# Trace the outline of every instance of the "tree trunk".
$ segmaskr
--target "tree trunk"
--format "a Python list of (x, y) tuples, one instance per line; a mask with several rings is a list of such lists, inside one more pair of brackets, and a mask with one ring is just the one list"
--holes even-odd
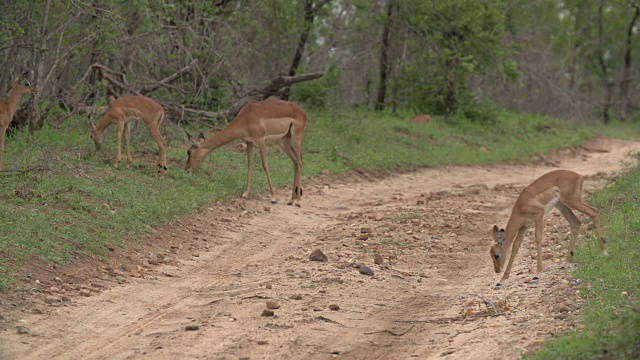
[(598, 9), (598, 44), (599, 62), (602, 72), (603, 88), (605, 92), (603, 108), (603, 121), (605, 125), (609, 123), (610, 117), (609, 110), (611, 102), (613, 87), (613, 82), (610, 77), (610, 73), (611, 71), (606, 62), (606, 52), (604, 46), (604, 18), (603, 9), (605, 4), (605, 0), (601, 0)]
[(38, 110), (38, 105), (40, 101), (40, 95), (44, 89), (45, 68), (44, 70), (47, 47), (48, 26), (49, 14), (51, 7), (51, 0), (47, 0), (45, 7), (40, 37), (40, 45), (35, 56), (34, 60), (36, 63), (33, 85), (40, 92), (33, 95), (28, 103), (28, 113), (29, 133), (32, 137), (37, 129), (38, 130), (43, 126), (46, 114), (40, 114)]
[[(331, 0), (324, 0), (318, 3), (314, 7), (313, 0), (304, 0), (304, 21), (305, 23), (303, 31), (300, 36), (294, 56), (288, 72), (288, 76), (295, 76), (303, 55), (310, 32), (313, 27), (313, 23), (317, 13), (324, 5)], [(284, 100), (288, 100), (290, 95), (290, 87), (286, 87), (282, 92), (280, 97)]]
[(390, 38), (391, 16), (392, 18), (395, 2), (395, 0), (389, 0), (387, 7), (386, 16), (383, 28), (381, 52), (380, 53), (380, 80), (375, 108), (378, 111), (384, 110), (385, 106), (385, 100), (388, 82), (388, 75), (390, 71), (390, 66), (388, 58), (388, 50)]
[(631, 82), (631, 65), (633, 30), (640, 14), (640, 8), (636, 3), (631, 3), (634, 10), (633, 16), (628, 26), (627, 31), (626, 45), (624, 62), (623, 75), (620, 85), (620, 116), (622, 120), (627, 120), (628, 116)]

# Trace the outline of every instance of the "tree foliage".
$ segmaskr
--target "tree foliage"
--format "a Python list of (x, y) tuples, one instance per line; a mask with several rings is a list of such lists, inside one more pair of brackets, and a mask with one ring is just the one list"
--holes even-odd
[[(292, 75), (303, 72), (320, 72), (328, 74), (313, 84), (299, 83), (277, 95), (321, 107), (360, 106), (382, 109), (406, 108), (421, 112), (449, 115), (458, 112), (469, 114), (485, 99), (519, 110), (585, 117), (599, 113), (608, 87), (611, 92), (610, 106), (620, 105), (623, 116), (634, 110), (634, 85), (637, 81), (637, 29), (634, 18), (637, 0), (404, 0), (292, 0), (258, 1), (234, 0), (200, 1), (169, 0), (155, 1), (94, 0), (88, 1), (5, 1), (0, 16), (0, 84), (8, 91), (15, 76), (25, 68), (31, 69), (40, 94), (31, 104), (35, 126), (47, 118), (45, 106), (60, 106), (71, 109), (80, 104), (104, 104), (114, 97), (137, 92), (181, 106), (210, 111), (223, 109), (256, 88), (260, 88), (279, 75)], [(602, 6), (602, 32), (598, 32), (598, 6)]]

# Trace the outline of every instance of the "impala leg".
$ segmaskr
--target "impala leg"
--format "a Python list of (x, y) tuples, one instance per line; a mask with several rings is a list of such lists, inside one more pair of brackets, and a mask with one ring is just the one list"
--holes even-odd
[(296, 206), (301, 206), (301, 199), (303, 191), (302, 186), (303, 157), (303, 149), (302, 145), (303, 139), (303, 132), (299, 136), (294, 134), (293, 141), (293, 145), (292, 149), (294, 153), (295, 161), (294, 184), (294, 193), (296, 197), (297, 201)]
[(8, 127), (9, 126), (0, 126), (0, 170), (2, 170), (5, 151), (5, 142), (6, 134)]
[(124, 131), (124, 122), (118, 122), (117, 135), (117, 151), (115, 165), (116, 169), (117, 167), (118, 169), (122, 158), (121, 149), (122, 139)]
[(571, 231), (571, 238), (569, 246), (569, 252), (567, 256), (567, 261), (572, 262), (576, 250), (577, 238), (581, 224), (581, 222), (571, 209), (559, 202), (556, 207), (565, 218), (569, 222)]
[(278, 143), (284, 151), (289, 157), (292, 160), (294, 168), (294, 178), (292, 196), (291, 201), (286, 204), (290, 205), (294, 204), (299, 207), (301, 207), (300, 200), (302, 193), (302, 189), (300, 185), (301, 177), (301, 169), (299, 157), (298, 157), (296, 152), (291, 143), (291, 139), (287, 136), (280, 139)]
[(565, 201), (565, 205), (568, 207), (578, 211), (590, 217), (593, 221), (596, 229), (597, 235), (600, 241), (602, 254), (605, 256), (608, 255), (607, 250), (607, 241), (605, 237), (600, 223), (599, 212), (598, 210), (587, 204), (582, 201), (582, 182), (580, 185), (576, 187), (573, 194)]
[(251, 190), (252, 175), (252, 171), (254, 166), (254, 149), (253, 142), (246, 142), (247, 147), (246, 148), (246, 152), (248, 160), (247, 183), (245, 192), (242, 195), (243, 198), (247, 198), (250, 194)]
[(522, 227), (519, 231), (514, 241), (511, 252), (508, 264), (502, 277), (500, 281), (497, 285), (501, 285), (501, 283), (505, 282), (509, 277), (512, 266), (517, 252), (523, 240), (525, 234), (527, 230), (527, 227)]
[(604, 233), (601, 227), (600, 221), (599, 214), (598, 210), (582, 202), (576, 204), (571, 204), (572, 208), (585, 214), (590, 217), (593, 221), (596, 229), (596, 232), (599, 238), (601, 245), (601, 250), (603, 255), (606, 256), (608, 255), (607, 248), (607, 241), (604, 235)]
[(258, 142), (262, 163), (264, 169), (267, 177), (270, 194), (271, 199), (271, 203), (276, 203), (275, 194), (273, 187), (269, 169), (267, 150), (265, 142), (263, 138), (262, 140)]
[(131, 165), (133, 159), (131, 153), (130, 149), (131, 129), (129, 123), (125, 123), (124, 126), (124, 134), (125, 142), (127, 157), (127, 162), (128, 166)]
[(166, 175), (167, 169), (166, 157), (167, 153), (167, 146), (166, 142), (160, 133), (159, 129), (150, 129), (152, 137), (157, 143), (159, 147), (159, 163), (158, 165), (159, 171)]
[(542, 271), (543, 267), (542, 266), (542, 240), (544, 228), (544, 223), (543, 221), (544, 213), (535, 215), (535, 240), (537, 251), (537, 263), (536, 272), (534, 276), (534, 280), (539, 278), (538, 274)]

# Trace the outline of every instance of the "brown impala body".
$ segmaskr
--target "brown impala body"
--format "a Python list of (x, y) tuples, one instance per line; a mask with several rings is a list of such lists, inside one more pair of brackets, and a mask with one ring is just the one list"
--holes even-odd
[(554, 170), (540, 177), (522, 191), (515, 204), (505, 230), (494, 226), (493, 233), (495, 243), (489, 250), (496, 274), (501, 271), (509, 251), (509, 247), (512, 247), (508, 265), (498, 285), (508, 279), (514, 259), (526, 232), (531, 226), (535, 226), (535, 240), (537, 248), (537, 272), (542, 271), (541, 245), (544, 226), (543, 219), (544, 215), (556, 207), (571, 226), (571, 238), (567, 260), (571, 262), (575, 252), (577, 237), (581, 222), (572, 211), (572, 209), (582, 212), (593, 219), (597, 234), (600, 240), (603, 255), (607, 255), (606, 241), (600, 223), (598, 210), (582, 202), (582, 177), (577, 173), (566, 170)]
[(262, 165), (266, 173), (272, 203), (276, 202), (269, 169), (266, 141), (276, 141), (293, 162), (294, 168), (294, 177), (292, 198), (289, 204), (301, 205), (302, 187), (301, 181), (303, 164), (302, 153), (304, 134), (307, 122), (307, 115), (299, 106), (293, 103), (277, 99), (268, 99), (263, 101), (248, 104), (240, 111), (235, 119), (225, 128), (210, 138), (205, 140), (202, 133), (196, 141), (189, 136), (192, 145), (189, 150), (185, 170), (190, 172), (196, 170), (200, 166), (207, 155), (217, 148), (234, 140), (241, 139), (246, 143), (246, 151), (248, 159), (247, 188), (242, 197), (249, 196), (251, 189), (252, 171), (254, 164), (253, 144), (257, 144), (261, 155)]
[(31, 86), (28, 80), (24, 76), (14, 82), (10, 96), (7, 101), (0, 101), (0, 170), (2, 169), (5, 149), (5, 139), (7, 130), (20, 104), (22, 96), (26, 94), (31, 94), (35, 91)]
[(122, 159), (121, 150), (122, 137), (124, 136), (126, 144), (127, 158), (127, 163), (131, 165), (132, 157), (130, 150), (130, 145), (131, 129), (128, 122), (132, 119), (138, 119), (143, 122), (150, 132), (154, 140), (158, 143), (159, 149), (159, 161), (158, 165), (159, 171), (165, 173), (167, 169), (166, 163), (167, 145), (160, 132), (160, 127), (165, 117), (165, 112), (163, 107), (155, 101), (149, 98), (142, 96), (123, 96), (114, 101), (109, 107), (103, 116), (100, 122), (96, 125), (91, 124), (92, 130), (91, 136), (95, 143), (97, 149), (99, 150), (103, 140), (103, 136), (105, 129), (112, 125), (117, 125), (117, 151), (115, 167), (118, 168)]

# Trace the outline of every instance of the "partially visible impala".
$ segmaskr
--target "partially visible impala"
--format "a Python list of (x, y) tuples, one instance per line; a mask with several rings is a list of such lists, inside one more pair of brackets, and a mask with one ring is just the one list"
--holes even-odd
[(505, 230), (493, 226), (493, 237), (496, 243), (489, 249), (496, 273), (500, 273), (510, 249), (512, 247), (508, 264), (498, 286), (508, 279), (515, 256), (527, 231), (531, 226), (535, 226), (535, 238), (537, 249), (537, 272), (542, 271), (542, 260), (541, 253), (543, 231), (544, 227), (543, 220), (544, 215), (556, 207), (570, 224), (571, 236), (567, 261), (571, 262), (576, 249), (577, 236), (581, 223), (571, 209), (579, 211), (592, 218), (601, 244), (602, 255), (607, 255), (607, 246), (603, 231), (600, 224), (599, 213), (596, 209), (582, 202), (582, 189), (583, 179), (579, 174), (566, 170), (554, 170), (540, 177), (522, 191), (515, 204)]
[(5, 139), (7, 130), (20, 104), (21, 99), (23, 95), (35, 93), (35, 91), (26, 77), (27, 72), (14, 82), (10, 96), (7, 101), (0, 101), (0, 170), (2, 169), (5, 149)]
[(235, 119), (225, 128), (206, 140), (201, 132), (197, 140), (193, 140), (189, 134), (187, 134), (192, 144), (189, 150), (185, 170), (191, 172), (199, 168), (207, 155), (217, 148), (239, 138), (245, 141), (248, 160), (247, 187), (242, 197), (247, 198), (251, 191), (252, 171), (254, 164), (253, 143), (257, 143), (260, 153), (263, 167), (266, 173), (272, 204), (276, 201), (269, 169), (266, 141), (276, 140), (292, 161), (294, 166), (294, 177), (292, 197), (289, 205), (301, 206), (302, 186), (301, 182), (303, 163), (302, 156), (303, 140), (307, 122), (307, 115), (299, 106), (293, 103), (277, 99), (269, 99), (262, 101), (248, 104), (240, 111)]
[(122, 159), (121, 150), (122, 137), (125, 137), (127, 156), (127, 163), (131, 165), (132, 157), (130, 150), (130, 143), (131, 129), (129, 125), (129, 120), (134, 119), (138, 119), (142, 121), (150, 132), (154, 140), (158, 143), (159, 149), (159, 157), (158, 170), (165, 174), (167, 170), (166, 161), (167, 145), (160, 132), (160, 127), (165, 117), (165, 112), (163, 107), (155, 101), (149, 98), (142, 96), (124, 96), (117, 99), (108, 107), (101, 120), (97, 125), (91, 124), (92, 131), (91, 136), (95, 143), (97, 150), (100, 150), (105, 129), (112, 125), (117, 125), (117, 151), (115, 167), (118, 168)]

